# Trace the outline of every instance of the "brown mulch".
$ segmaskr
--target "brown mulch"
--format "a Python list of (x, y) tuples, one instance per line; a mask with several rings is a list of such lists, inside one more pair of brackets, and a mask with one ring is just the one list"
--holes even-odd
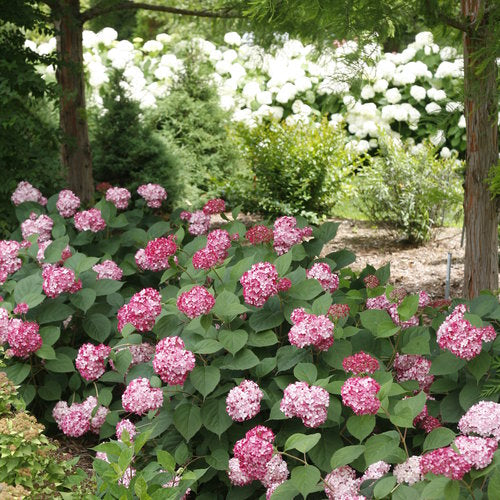
[(56, 437), (58, 438), (52, 441), (58, 448), (58, 452), (61, 456), (62, 459), (68, 459), (67, 455), (74, 457), (78, 456), (79, 460), (76, 466), (78, 468), (82, 468), (90, 479), (94, 474), (92, 464), (95, 453), (89, 449), (99, 444), (97, 439), (92, 439), (86, 440), (85, 438), (77, 439), (66, 436), (61, 434)]

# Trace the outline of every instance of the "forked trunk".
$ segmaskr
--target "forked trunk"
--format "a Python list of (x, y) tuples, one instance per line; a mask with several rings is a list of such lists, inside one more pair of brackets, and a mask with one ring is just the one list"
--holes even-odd
[(467, 145), (464, 209), (466, 233), (464, 295), (469, 298), (477, 296), (482, 289), (494, 290), (498, 288), (498, 222), (496, 201), (492, 200), (486, 182), (490, 168), (498, 162), (497, 122), (498, 116), (497, 87), (497, 66), (491, 54), (495, 42), (488, 27), (488, 17), (484, 13), (489, 0), (462, 0), (462, 11), (468, 22), (480, 20), (473, 32), (464, 34), (464, 80)]
[(57, 46), (59, 61), (57, 76), (61, 91), (60, 104), (60, 124), (63, 136), (62, 140), (61, 155), (62, 164), (65, 169), (69, 186), (81, 199), (85, 203), (91, 200), (94, 192), (91, 154), (86, 116), (84, 76), (83, 69), (82, 26), (79, 16), (80, 10), (79, 0), (60, 0), (56, 16)]

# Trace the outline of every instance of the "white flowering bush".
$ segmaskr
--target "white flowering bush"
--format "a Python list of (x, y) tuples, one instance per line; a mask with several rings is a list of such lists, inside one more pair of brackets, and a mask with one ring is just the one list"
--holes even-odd
[[(67, 436), (95, 444), (96, 497), (135, 499), (240, 497), (278, 499), (325, 495), (329, 498), (466, 498), (471, 491), (478, 499), (484, 492), (494, 499), (500, 475), (500, 409), (498, 387), (489, 388), (489, 380), (495, 375), (500, 347), (497, 336), (500, 306), (496, 297), (484, 294), (474, 300), (434, 301), (423, 291), (415, 295), (388, 285), (389, 265), (356, 272), (347, 267), (356, 257), (345, 249), (324, 255), (322, 249), (335, 235), (338, 225), (330, 222), (313, 228), (288, 215), (247, 229), (238, 218), (238, 212), (226, 213), (224, 199), (212, 199), (199, 210), (175, 212), (166, 221), (160, 210), (168, 195), (161, 185), (145, 184), (132, 194), (110, 186), (94, 207), (83, 207), (69, 189), (47, 199), (29, 183), (20, 183), (12, 197), (22, 229), (0, 244), (0, 340), (7, 350), (7, 375), (19, 388), (26, 403)], [(1, 455), (0, 470), (9, 459)]]

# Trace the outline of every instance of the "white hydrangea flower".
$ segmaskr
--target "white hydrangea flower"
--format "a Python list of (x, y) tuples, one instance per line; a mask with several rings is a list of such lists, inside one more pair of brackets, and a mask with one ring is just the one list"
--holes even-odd
[(451, 158), (452, 154), (452, 153), (449, 148), (445, 146), (445, 147), (442, 148), (440, 152), (440, 156), (445, 159), (447, 159)]
[(377, 79), (373, 85), (373, 87), (374, 91), (378, 93), (382, 93), (386, 91), (389, 85), (387, 80), (383, 79)]
[(105, 46), (109, 46), (117, 39), (118, 35), (117, 31), (112, 28), (108, 27), (106, 27), (97, 33), (97, 38), (98, 42), (104, 44)]
[(436, 89), (437, 88), (432, 87), (426, 91), (428, 92), (427, 93), (428, 97), (436, 101), (441, 101), (445, 99), (446, 99), (446, 95), (445, 91)]
[(161, 33), (157, 35), (156, 35), (155, 39), (160, 42), (164, 44), (169, 44), (172, 38), (171, 35), (165, 33)]
[(256, 98), (257, 102), (262, 105), (265, 104), (269, 105), (272, 104), (272, 93), (269, 91), (262, 91), (257, 93)]
[(436, 114), (440, 112), (442, 108), (441, 107), (440, 105), (434, 102), (429, 102), (425, 107), (425, 111), (429, 114)]
[(375, 92), (372, 86), (370, 85), (365, 85), (361, 90), (361, 97), (366, 100), (372, 99), (375, 95)]
[(143, 45), (142, 49), (146, 52), (158, 52), (162, 50), (163, 49), (163, 45), (160, 41), (154, 40), (149, 40)]
[(295, 98), (295, 96), (297, 93), (297, 89), (294, 84), (287, 82), (279, 91), (276, 96), (276, 101), (280, 103), (285, 104), (291, 100)]
[(425, 46), (432, 45), (434, 41), (432, 32), (425, 31), (424, 32), (418, 33), (415, 37), (415, 44), (416, 44), (421, 47), (421, 48)]
[(414, 99), (418, 101), (422, 100), (426, 98), (426, 92), (425, 88), (417, 85), (413, 85), (410, 89), (410, 94)]
[(464, 115), (462, 114), (458, 122), (457, 127), (465, 129), (466, 127), (466, 120)]
[(229, 32), (225, 34), (224, 38), (224, 42), (229, 45), (231, 45), (240, 46), (242, 41), (241, 36), (236, 32)]
[(387, 101), (391, 104), (395, 104), (401, 101), (402, 97), (402, 96), (398, 89), (396, 88), (391, 88), (386, 91), (386, 95)]
[(446, 138), (443, 130), (439, 129), (436, 132), (430, 136), (429, 139), (432, 144), (437, 147), (441, 146), (446, 140)]

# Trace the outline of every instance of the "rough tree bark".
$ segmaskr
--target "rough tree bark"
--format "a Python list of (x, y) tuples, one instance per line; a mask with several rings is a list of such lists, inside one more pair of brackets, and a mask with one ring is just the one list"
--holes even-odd
[(60, 104), (60, 125), (62, 133), (61, 161), (67, 176), (69, 187), (86, 203), (92, 199), (94, 192), (91, 155), (86, 114), (84, 73), (83, 72), (82, 23), (80, 19), (80, 0), (60, 0), (54, 13), (56, 21), (57, 41), (57, 47), (59, 62), (57, 76), (61, 91)]
[(473, 28), (464, 33), (463, 39), (464, 53), (464, 73), (465, 109), (467, 140), (464, 210), (466, 233), (464, 295), (470, 298), (478, 295), (481, 290), (486, 289), (493, 290), (498, 289), (498, 227), (497, 202), (492, 200), (485, 181), (491, 167), (498, 162), (498, 149), (497, 136), (498, 132), (497, 71), (495, 60), (491, 55), (492, 35), (488, 28), (487, 7), (490, 0), (462, 0), (462, 12)]

